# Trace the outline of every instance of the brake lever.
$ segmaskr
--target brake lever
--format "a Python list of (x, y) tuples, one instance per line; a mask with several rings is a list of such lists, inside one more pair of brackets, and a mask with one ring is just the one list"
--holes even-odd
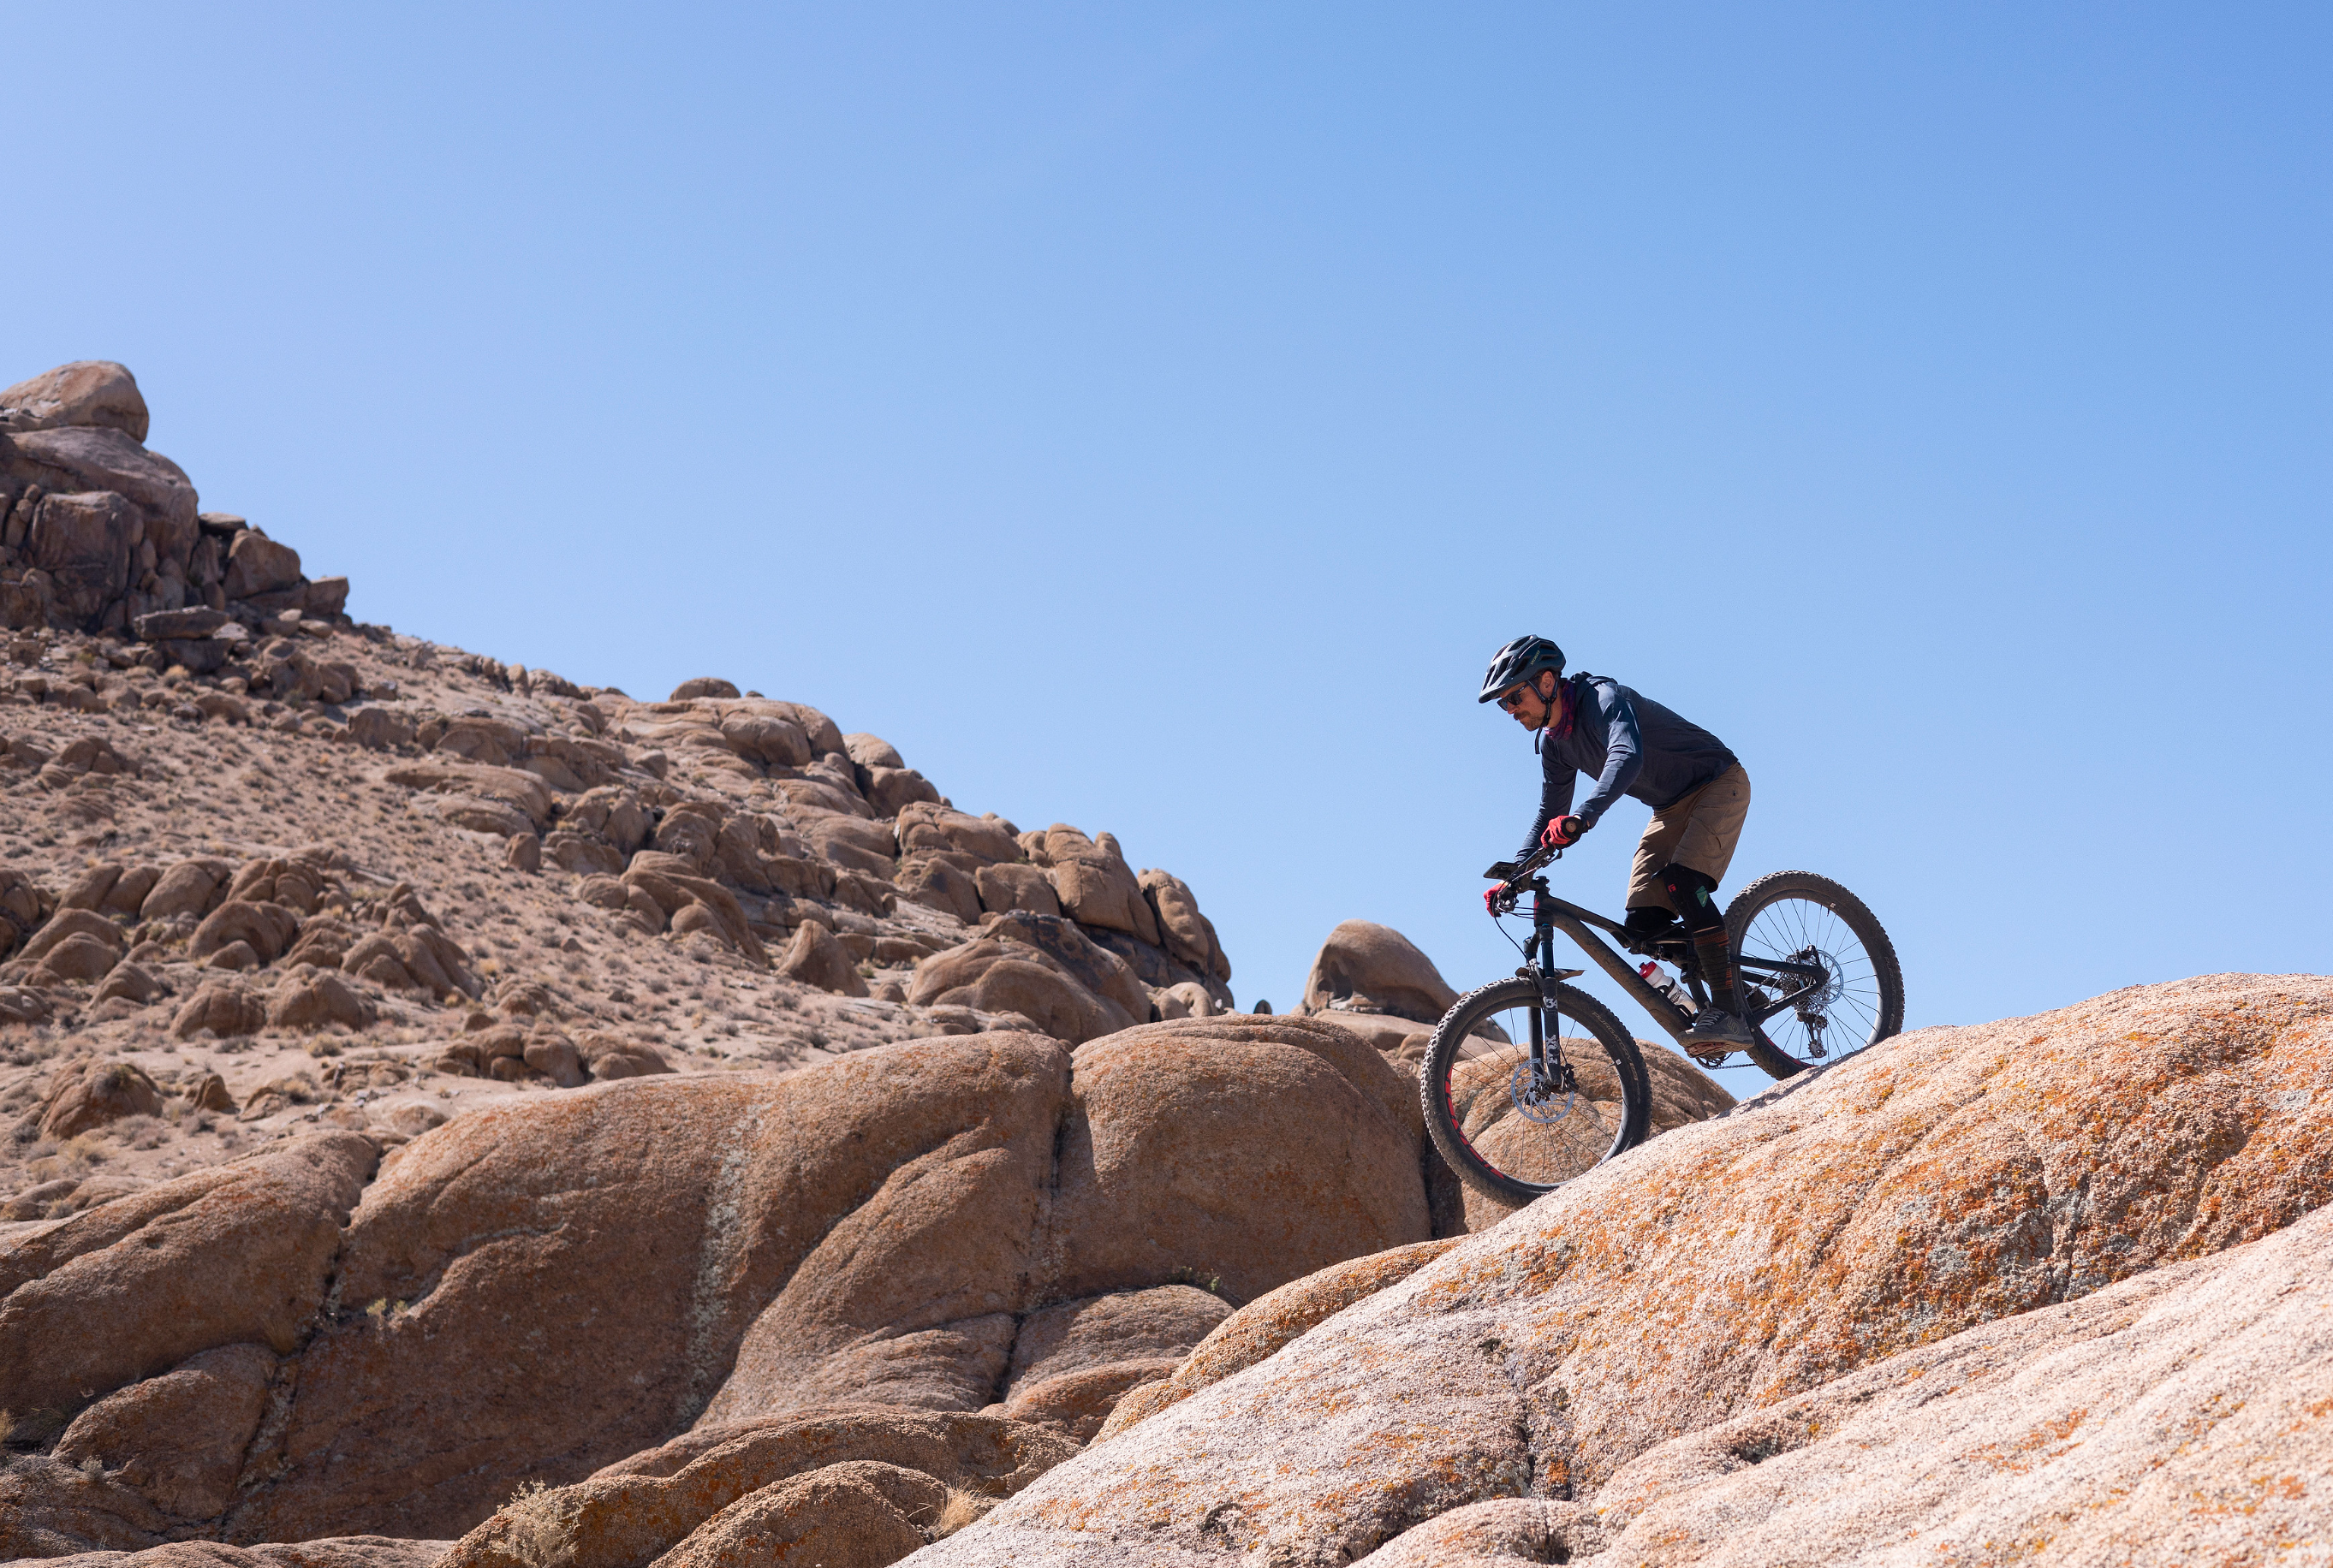
[(1512, 876), (1502, 880), (1495, 900), (1498, 914), (1513, 913), (1522, 894), (1528, 890), (1529, 880), (1548, 865), (1562, 857), (1562, 848), (1542, 846), (1512, 867)]

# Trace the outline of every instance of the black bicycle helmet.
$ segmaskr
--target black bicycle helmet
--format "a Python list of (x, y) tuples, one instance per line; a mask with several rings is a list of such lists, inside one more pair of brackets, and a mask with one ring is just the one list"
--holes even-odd
[(1567, 661), (1560, 648), (1550, 639), (1535, 636), (1526, 636), (1509, 642), (1495, 654), (1484, 678), (1478, 703), (1489, 703), (1515, 685), (1534, 679), (1541, 671), (1551, 670), (1560, 675)]

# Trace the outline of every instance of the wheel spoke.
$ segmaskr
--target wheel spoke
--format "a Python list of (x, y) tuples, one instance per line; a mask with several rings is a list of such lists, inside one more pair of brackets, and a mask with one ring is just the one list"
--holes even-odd
[[(1845, 893), (1806, 874), (1780, 874), (1762, 894), (1756, 883), (1743, 896), (1752, 900), (1750, 915), (1742, 922), (1738, 959), (1819, 963), (1828, 978), (1818, 985), (1787, 984), (1769, 972), (1762, 978), (1770, 1009), (1759, 1022), (1769, 1042), (1800, 1066), (1812, 1061), (1819, 1039), (1823, 1059), (1832, 1060), (1867, 1047), (1897, 1027), (1901, 1007), (1893, 951), (1875, 922), (1860, 926), (1868, 918)], [(1858, 932), (1870, 929), (1882, 951), (1874, 952)]]
[[(1632, 1041), (1608, 1018), (1601, 1028), (1616, 1035), (1629, 1054), (1624, 1060), (1587, 1019), (1574, 1017), (1568, 1003), (1547, 1018), (1549, 1043), (1541, 1071), (1534, 1071), (1529, 1042), (1533, 1007), (1510, 990), (1508, 1005), (1466, 1014), (1463, 1002), (1436, 1029), (1437, 1042), (1455, 1028), (1470, 1031), (1430, 1053), (1426, 1064), (1426, 1106), (1437, 1140), (1466, 1179), (1508, 1201), (1560, 1186), (1620, 1152), (1631, 1123), (1628, 1099), (1642, 1087)], [(1505, 1039), (1487, 1038), (1483, 1026), (1495, 1023)], [(1435, 1062), (1447, 1061), (1436, 1082)]]

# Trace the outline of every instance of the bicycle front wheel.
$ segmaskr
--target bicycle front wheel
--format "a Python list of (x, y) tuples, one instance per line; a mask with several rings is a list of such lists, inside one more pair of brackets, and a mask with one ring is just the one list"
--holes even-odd
[(1815, 874), (1793, 871), (1771, 874), (1750, 883), (1726, 908), (1726, 926), (1743, 983), (1743, 1003), (1756, 1028), (1758, 1042), (1747, 1053), (1755, 1064), (1777, 1080), (1848, 1056), (1901, 1032), (1906, 1011), (1899, 961), (1888, 936), (1865, 904), (1839, 884)]
[(1536, 1063), (1530, 1046), (1531, 1012), (1541, 1005), (1537, 981), (1515, 976), (1464, 995), (1436, 1026), (1421, 1068), (1420, 1091), (1426, 1123), (1437, 1149), (1461, 1179), (1479, 1191), (1509, 1203), (1528, 1202), (1626, 1151), (1647, 1136), (1650, 1099), (1647, 1074), (1634, 1039), (1602, 1003), (1567, 984), (1555, 987), (1556, 1008), (1542, 1014), (1544, 1047)]

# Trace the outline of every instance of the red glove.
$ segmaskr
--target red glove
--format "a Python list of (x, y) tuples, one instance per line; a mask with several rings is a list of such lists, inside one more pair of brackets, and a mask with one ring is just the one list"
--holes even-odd
[(1500, 884), (1485, 890), (1483, 897), (1486, 912), (1494, 917), (1498, 915), (1497, 901), (1500, 895), (1506, 891), (1505, 884)]
[(1588, 829), (1588, 824), (1578, 815), (1568, 815), (1551, 820), (1542, 835), (1541, 842), (1543, 846), (1551, 848), (1564, 848), (1577, 843)]

